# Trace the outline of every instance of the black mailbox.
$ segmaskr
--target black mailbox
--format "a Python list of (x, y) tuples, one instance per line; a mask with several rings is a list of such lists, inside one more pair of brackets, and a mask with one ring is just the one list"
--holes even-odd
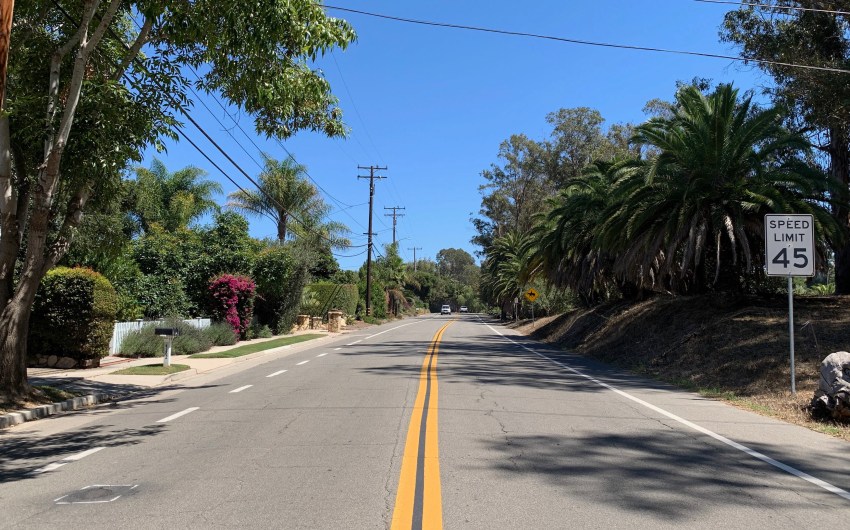
[(164, 336), (171, 337), (180, 335), (179, 329), (175, 328), (155, 328), (155, 334), (159, 336)]

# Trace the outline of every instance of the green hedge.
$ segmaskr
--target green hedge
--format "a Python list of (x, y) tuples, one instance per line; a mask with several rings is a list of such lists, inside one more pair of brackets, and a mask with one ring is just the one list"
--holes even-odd
[(105, 277), (89, 269), (59, 267), (51, 270), (44, 277), (34, 303), (30, 323), (29, 346), (30, 356), (45, 355), (54, 355), (70, 357), (82, 361), (101, 358), (107, 355), (118, 308), (118, 297), (114, 288)]
[(344, 315), (351, 316), (355, 315), (359, 296), (357, 286), (352, 284), (339, 284), (328, 282), (316, 282), (305, 287), (305, 291), (311, 294), (313, 298), (317, 303), (310, 306), (317, 308), (310, 313), (314, 316), (326, 316), (322, 312), (334, 309), (343, 311)]

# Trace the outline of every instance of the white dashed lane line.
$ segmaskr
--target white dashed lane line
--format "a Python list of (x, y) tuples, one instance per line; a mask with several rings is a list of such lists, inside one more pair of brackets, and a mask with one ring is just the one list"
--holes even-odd
[(297, 363), (297, 366), (300, 366), (305, 364), (309, 362), (309, 360), (307, 360)]
[(324, 353), (317, 355), (317, 358), (322, 357), (328, 355), (328, 353)]
[(338, 351), (342, 349), (341, 347), (337, 347), (339, 348), (334, 348), (334, 351)]
[(39, 474), (55, 470), (67, 464), (81, 459), (104, 449), (104, 447), (96, 447), (65, 458), (57, 462), (52, 463), (31, 472), (31, 474)]
[(164, 423), (180, 417), (195, 411), (199, 409), (199, 407), (192, 407), (162, 419), (158, 420), (157, 423)]
[(238, 393), (243, 391), (253, 386), (254, 385), (246, 385), (230, 391), (229, 393)]
[(268, 378), (274, 377), (276, 376), (284, 373), (288, 371), (284, 369), (285, 370), (280, 370), (266, 376)]

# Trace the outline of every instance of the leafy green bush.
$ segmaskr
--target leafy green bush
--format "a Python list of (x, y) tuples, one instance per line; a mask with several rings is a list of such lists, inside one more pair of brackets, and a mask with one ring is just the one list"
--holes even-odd
[(303, 289), (309, 278), (309, 261), (304, 253), (291, 244), (270, 246), (257, 256), (252, 277), (256, 280), (257, 287), (256, 314), (260, 323), (267, 325), (277, 334), (289, 333), (296, 319), (301, 302)]
[(272, 331), (269, 326), (265, 325), (255, 324), (251, 329), (251, 334), (253, 338), (270, 338), (274, 336)]
[(179, 278), (162, 275), (140, 275), (130, 282), (129, 291), (141, 309), (143, 318), (154, 319), (188, 315), (191, 305), (186, 293), (185, 286)]
[(118, 304), (118, 298), (114, 288), (106, 278), (90, 269), (57, 267), (46, 274), (37, 293), (31, 316), (29, 341), (31, 353), (67, 356), (81, 361), (101, 358), (108, 355)]
[(308, 313), (314, 316), (323, 316), (328, 310), (335, 309), (341, 310), (347, 316), (352, 316), (356, 313), (358, 300), (358, 290), (356, 285), (352, 284), (340, 284), (328, 282), (318, 282), (305, 286), (305, 293), (309, 293), (316, 304), (310, 308), (316, 310)]
[(223, 346), (234, 345), (237, 341), (237, 337), (231, 326), (225, 323), (214, 323), (203, 330), (204, 333), (214, 346)]

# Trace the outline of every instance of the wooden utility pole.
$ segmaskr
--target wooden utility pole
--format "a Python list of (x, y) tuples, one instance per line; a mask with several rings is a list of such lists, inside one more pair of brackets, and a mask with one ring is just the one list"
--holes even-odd
[(397, 243), (396, 242), (396, 233), (397, 217), (403, 217), (405, 214), (396, 213), (400, 210), (405, 210), (405, 208), (396, 206), (397, 207), (384, 207), (385, 210), (392, 210), (392, 213), (385, 214), (385, 216), (393, 218), (393, 244)]
[(422, 247), (408, 247), (408, 250), (412, 250), (414, 254), (414, 272), (418, 271), (417, 270), (417, 266), (416, 251), (418, 250), (422, 250)]
[(372, 260), (373, 236), (374, 236), (372, 223), (373, 211), (373, 203), (375, 187), (374, 180), (387, 178), (375, 175), (375, 171), (383, 170), (387, 170), (387, 167), (371, 166), (366, 167), (358, 165), (358, 169), (367, 169), (371, 172), (369, 176), (364, 176), (358, 175), (358, 179), (369, 179), (370, 188), (369, 203), (369, 210), (368, 231), (366, 235), (368, 236), (367, 263), (367, 272), (366, 295), (365, 307), (367, 316), (371, 316), (371, 272)]
[(0, 0), (0, 110), (4, 104), (5, 98), (7, 70), (12, 24), (14, 5), (14, 0)]

